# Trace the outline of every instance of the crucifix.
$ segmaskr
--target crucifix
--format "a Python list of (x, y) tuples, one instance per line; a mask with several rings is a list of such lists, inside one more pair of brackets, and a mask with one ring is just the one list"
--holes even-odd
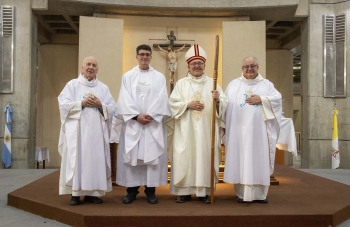
[[(153, 44), (153, 47), (156, 47), (160, 50), (166, 53), (168, 58), (170, 75), (171, 80), (170, 81), (170, 93), (171, 93), (174, 87), (174, 76), (177, 66), (177, 52), (181, 51), (182, 49), (191, 47), (191, 45), (185, 43), (184, 45), (180, 44), (174, 44), (174, 41), (176, 41), (176, 36), (174, 36), (174, 32), (172, 31), (170, 31), (170, 35), (167, 35), (167, 37), (170, 42), (170, 44)], [(162, 48), (162, 47), (166, 47), (166, 50)], [(179, 48), (175, 50), (174, 49), (174, 48)]]

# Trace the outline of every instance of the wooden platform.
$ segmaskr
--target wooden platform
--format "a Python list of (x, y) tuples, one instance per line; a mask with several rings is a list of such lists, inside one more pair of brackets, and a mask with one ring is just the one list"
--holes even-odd
[(74, 226), (86, 226), (97, 227), (101, 226), (112, 227), (154, 227), (158, 226), (179, 227), (237, 226), (300, 227), (323, 227), (335, 226), (350, 218), (350, 186), (335, 182), (284, 166), (277, 165), (274, 175), (280, 184), (270, 187), (268, 198), (269, 204), (243, 204), (237, 203), (233, 185), (223, 183), (218, 185), (214, 205), (204, 204), (200, 201), (194, 200), (181, 204), (175, 203), (176, 196), (169, 194), (169, 186), (159, 187), (156, 193), (160, 203), (154, 205), (148, 204), (142, 190), (133, 204), (125, 205), (121, 202), (126, 193), (125, 188), (120, 186), (114, 186), (112, 191), (103, 197), (104, 204), (83, 204), (79, 206), (69, 206), (70, 195), (58, 196), (58, 188), (59, 170), (53, 173), (21, 188), (8, 194), (8, 205), (61, 222)]

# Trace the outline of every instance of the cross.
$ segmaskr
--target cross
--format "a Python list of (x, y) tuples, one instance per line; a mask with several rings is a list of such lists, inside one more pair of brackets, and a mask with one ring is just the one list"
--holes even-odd
[[(171, 80), (170, 81), (170, 93), (171, 93), (174, 87), (174, 77), (175, 71), (177, 67), (177, 58), (176, 54), (177, 52), (182, 50), (182, 49), (191, 47), (191, 45), (189, 44), (174, 44), (174, 41), (176, 41), (176, 36), (174, 36), (174, 32), (172, 31), (170, 31), (170, 35), (167, 35), (167, 37), (170, 42), (170, 44), (153, 44), (153, 47), (160, 48), (158, 49), (166, 53), (168, 58), (170, 75)], [(178, 48), (176, 49), (178, 50), (174, 50), (174, 47)], [(165, 49), (161, 48), (163, 47), (167, 47)]]
[[(170, 31), (170, 35), (167, 35), (167, 38), (170, 42), (170, 44), (159, 44), (160, 47), (166, 47), (170, 46), (176, 48), (178, 48), (183, 46), (183, 44), (174, 44), (174, 40), (175, 41), (177, 40), (175, 34), (174, 36), (174, 31)], [(186, 47), (187, 48), (191, 47), (191, 44), (186, 44), (185, 48)], [(159, 45), (157, 44), (153, 44), (153, 47), (157, 47)]]
[(173, 46), (174, 45), (174, 41), (176, 41), (176, 36), (174, 36), (174, 32), (172, 31), (170, 31), (170, 35), (167, 35), (168, 40), (170, 40), (170, 45)]

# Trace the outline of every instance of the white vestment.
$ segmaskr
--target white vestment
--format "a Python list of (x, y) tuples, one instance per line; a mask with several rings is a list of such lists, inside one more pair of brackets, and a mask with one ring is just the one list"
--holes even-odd
[[(118, 100), (118, 114), (123, 120), (122, 129), (118, 146), (117, 167), (117, 184), (122, 186), (131, 187), (143, 185), (150, 187), (156, 187), (162, 185), (167, 185), (168, 162), (167, 153), (167, 138), (165, 120), (171, 116), (168, 105), (168, 97), (166, 85), (166, 80), (163, 74), (155, 70), (151, 67), (147, 70), (142, 70), (137, 66), (123, 75), (121, 88)], [(140, 114), (149, 114), (153, 119), (149, 124), (143, 125), (132, 118)]]
[[(260, 200), (265, 200), (270, 182), (270, 176), (273, 172), (276, 146), (280, 128), (282, 103), (281, 94), (275, 89), (273, 84), (269, 80), (265, 79), (259, 74), (254, 80), (248, 80), (243, 76), (230, 82), (226, 89), (225, 93), (229, 101), (227, 108), (223, 118), (226, 124), (225, 161), (224, 182), (235, 184), (236, 195), (245, 201)], [(254, 94), (260, 96), (262, 101), (261, 105), (249, 105), (244, 100)]]
[[(212, 113), (213, 97), (212, 99), (213, 79), (204, 74), (200, 77), (194, 77), (188, 73), (188, 76), (178, 81), (170, 97), (169, 101), (170, 109), (175, 120), (175, 125), (173, 141), (173, 151), (171, 159), (171, 193), (178, 195), (186, 195), (195, 194), (202, 197), (210, 194), (211, 158)], [(221, 88), (217, 86), (220, 96), (220, 103), (216, 114), (215, 141), (215, 156), (214, 160), (215, 172), (215, 182), (218, 182), (218, 172), (221, 155), (219, 128), (221, 117), (225, 110), (227, 103), (227, 99)], [(204, 104), (204, 109), (200, 111), (192, 110), (187, 110), (187, 104), (193, 100), (197, 100)]]
[[(59, 194), (71, 194), (74, 196), (88, 195), (93, 196), (100, 196), (104, 195), (106, 191), (112, 191), (111, 176), (110, 149), (109, 148), (109, 133), (112, 117), (116, 108), (115, 102), (109, 91), (108, 87), (97, 79), (97, 78), (89, 82), (81, 73), (78, 78), (69, 81), (58, 97), (61, 122), (61, 127), (58, 150), (62, 158), (61, 165), (59, 187)], [(97, 108), (82, 107), (82, 100), (89, 96), (95, 96), (102, 102), (102, 115)]]

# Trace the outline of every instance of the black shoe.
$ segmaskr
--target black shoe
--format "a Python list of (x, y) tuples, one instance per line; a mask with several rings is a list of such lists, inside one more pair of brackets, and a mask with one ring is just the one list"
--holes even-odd
[(127, 193), (127, 194), (123, 199), (123, 204), (129, 204), (133, 202), (136, 198), (136, 196), (139, 192), (135, 193)]
[(153, 204), (157, 204), (158, 202), (158, 200), (155, 194), (153, 193), (151, 194), (147, 194), (147, 199), (148, 203)]
[(99, 204), (103, 203), (103, 200), (97, 197), (93, 196), (84, 196), (84, 202), (94, 203), (95, 204)]
[(266, 199), (262, 200), (255, 200), (252, 202), (257, 203), (267, 204), (268, 202), (268, 200)]
[(211, 203), (210, 197), (207, 195), (204, 197), (198, 197), (198, 200), (202, 201), (202, 202), (207, 204)]
[(180, 196), (176, 199), (177, 204), (178, 203), (184, 203), (191, 200), (191, 195), (182, 195)]
[(71, 196), (71, 199), (69, 204), (73, 206), (79, 205), (80, 203), (80, 196)]
[(241, 198), (238, 198), (237, 201), (239, 203), (252, 203), (249, 201), (245, 201)]

